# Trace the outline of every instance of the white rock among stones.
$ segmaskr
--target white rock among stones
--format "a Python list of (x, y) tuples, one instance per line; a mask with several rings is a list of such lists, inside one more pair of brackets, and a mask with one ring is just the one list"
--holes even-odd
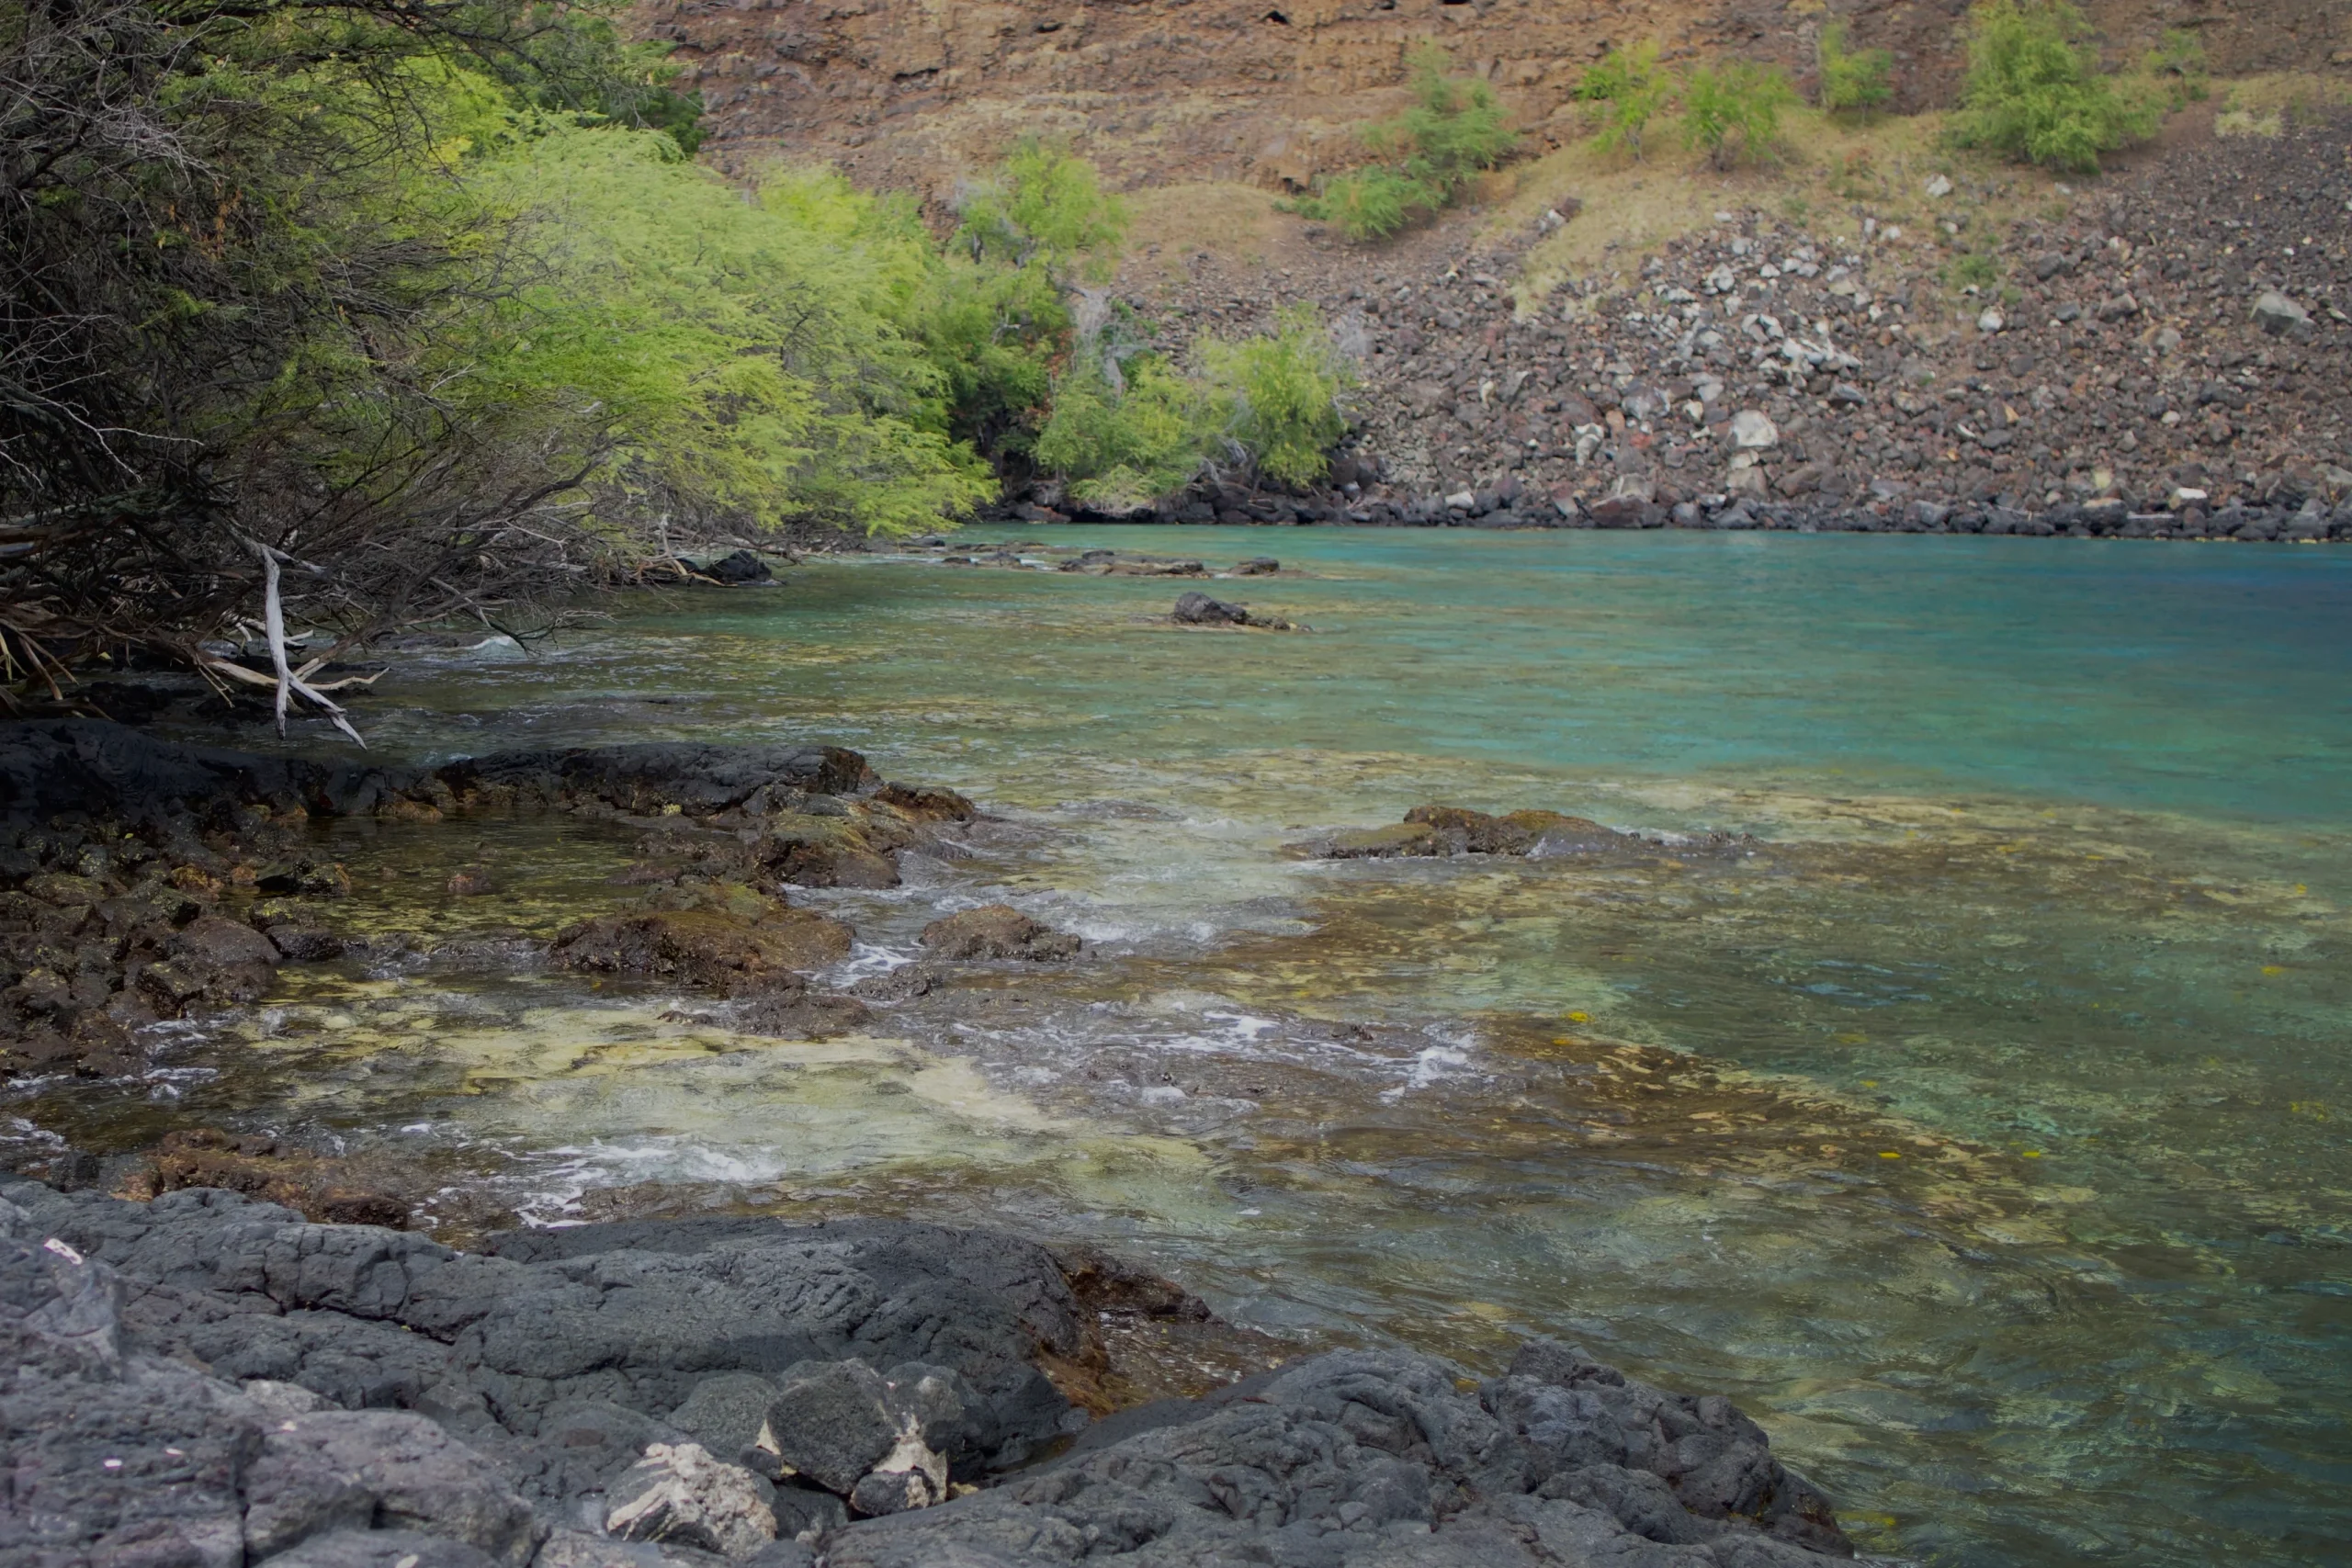
[(1975, 323), (1980, 333), (1987, 334), (1996, 333), (2002, 331), (2006, 323), (2004, 316), (1997, 309), (1987, 308), (1979, 314)]
[(1743, 409), (1735, 413), (1729, 424), (1735, 447), (1744, 451), (1767, 449), (1777, 446), (1780, 438), (1779, 431), (1770, 417), (1758, 409)]
[(2252, 309), (2253, 319), (2262, 331), (2270, 335), (2283, 335), (2311, 322), (2310, 312), (2278, 290), (2268, 288), (2259, 295)]
[(1929, 198), (1939, 199), (1950, 195), (1954, 188), (1953, 182), (1946, 175), (1939, 173), (1930, 177), (1925, 184), (1925, 193)]
[(743, 1467), (718, 1461), (697, 1443), (650, 1444), (639, 1461), (611, 1484), (605, 1523), (607, 1533), (625, 1540), (663, 1542), (693, 1547), (731, 1558), (745, 1556), (777, 1537), (772, 1489), (762, 1478)]

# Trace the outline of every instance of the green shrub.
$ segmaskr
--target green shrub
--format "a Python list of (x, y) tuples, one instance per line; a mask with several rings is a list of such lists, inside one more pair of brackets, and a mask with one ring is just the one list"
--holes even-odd
[(1989, 254), (1970, 252), (1955, 255), (1941, 270), (1947, 286), (1956, 288), (1992, 287), (2001, 276), (1998, 261)]
[(1315, 197), (1294, 204), (1292, 209), (1308, 217), (1336, 223), (1349, 239), (1359, 242), (1388, 238), (1419, 217), (1436, 211), (1445, 204), (1445, 192), (1402, 171), (1383, 165), (1372, 165), (1334, 176)]
[(1305, 486), (1319, 480), (1329, 470), (1328, 452), (1347, 429), (1340, 400), (1355, 378), (1352, 370), (1318, 322), (1312, 307), (1301, 305), (1280, 312), (1275, 333), (1234, 344), (1210, 339), (1201, 346), (1207, 382), (1227, 405), (1227, 431), (1250, 454), (1260, 474), (1285, 486)]
[(1670, 82), (1658, 59), (1659, 45), (1647, 40), (1628, 50), (1612, 49), (1607, 56), (1585, 72), (1576, 90), (1576, 96), (1593, 106), (1590, 112), (1596, 126), (1596, 142), (1605, 151), (1626, 151), (1638, 162), (1643, 156), (1643, 137), (1649, 121), (1665, 107), (1670, 96)]
[(1130, 218), (1123, 202), (1102, 192), (1093, 165), (1054, 143), (1034, 136), (1020, 141), (993, 177), (965, 193), (959, 204), (960, 223), (954, 239), (978, 260), (993, 260), (1017, 266), (1037, 263), (1057, 275), (1080, 275), (1099, 281), (1115, 270)]
[(1885, 49), (1852, 50), (1849, 26), (1844, 19), (1826, 24), (1819, 37), (1816, 52), (1820, 107), (1826, 112), (1867, 112), (1877, 108), (1892, 99), (1893, 54)]
[(2099, 155), (2152, 135), (2156, 117), (2154, 103), (2120, 91), (2114, 80), (2098, 70), (2096, 50), (2086, 39), (2089, 24), (2067, 0), (1978, 0), (1970, 14), (1969, 70), (1953, 128), (1960, 143), (2064, 171), (2096, 173)]
[(1744, 161), (1755, 162), (1772, 154), (1779, 141), (1781, 112), (1799, 100), (1782, 70), (1736, 60), (1718, 66), (1697, 66), (1685, 74), (1682, 96), (1682, 134), (1692, 147), (1706, 153), (1711, 163), (1719, 169), (1728, 169)]
[(2167, 28), (2159, 46), (2143, 58), (2142, 72), (2152, 80), (2169, 111), (2177, 111), (2192, 102), (2204, 101), (2210, 95), (2209, 66), (2200, 39), (2194, 32), (2181, 28)]
[(1519, 142), (1492, 88), (1485, 81), (1451, 79), (1448, 56), (1434, 45), (1425, 45), (1412, 55), (1414, 105), (1400, 116), (1362, 127), (1358, 137), (1374, 156), (1389, 160), (1332, 176), (1315, 193), (1281, 206), (1307, 218), (1337, 223), (1351, 240), (1381, 240), (1452, 202), (1475, 174), (1498, 165), (1515, 151)]
[(1363, 140), (1377, 154), (1402, 154), (1410, 164), (1418, 164), (1420, 176), (1452, 191), (1475, 174), (1497, 166), (1517, 150), (1518, 135), (1509, 129), (1505, 112), (1491, 86), (1482, 79), (1454, 79), (1446, 75), (1452, 62), (1443, 49), (1426, 43), (1411, 55), (1415, 104), (1399, 117), (1367, 127)]
[(1074, 499), (1106, 509), (1136, 508), (1183, 487), (1197, 474), (1214, 442), (1217, 412), (1208, 392), (1152, 356), (1137, 356), (1122, 367), (1100, 354), (1087, 354), (1055, 383), (1051, 412), (1035, 441), (1033, 457), (1040, 469), (1064, 478)]

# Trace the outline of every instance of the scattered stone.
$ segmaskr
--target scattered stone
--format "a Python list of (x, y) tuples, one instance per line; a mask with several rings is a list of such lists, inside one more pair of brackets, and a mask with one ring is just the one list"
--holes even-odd
[(1945, 175), (1939, 173), (1931, 176), (1924, 186), (1925, 194), (1931, 199), (1939, 199), (1951, 194), (1954, 188), (1953, 182)]
[(1235, 569), (1235, 574), (1238, 576), (1258, 576), (1273, 574), (1279, 570), (1280, 563), (1276, 558), (1261, 556), (1248, 558), (1238, 563)]
[(1989, 335), (2002, 332), (2006, 324), (2005, 317), (1998, 309), (1988, 307), (1978, 313), (1975, 323), (1979, 333)]
[(1772, 420), (1760, 410), (1749, 408), (1736, 412), (1730, 423), (1730, 432), (1735, 447), (1744, 451), (1764, 450), (1778, 446), (1781, 438), (1778, 428)]

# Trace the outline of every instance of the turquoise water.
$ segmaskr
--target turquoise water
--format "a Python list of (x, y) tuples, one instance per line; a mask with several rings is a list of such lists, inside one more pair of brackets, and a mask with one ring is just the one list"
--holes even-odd
[[(1732, 1389), (1834, 1497), (1866, 1549), (1947, 1564), (2338, 1562), (2352, 1529), (2352, 551), (1902, 537), (1066, 528), (958, 538), (1283, 560), (1283, 575), (1201, 585), (1313, 628), (1290, 634), (1177, 629), (1164, 615), (1187, 582), (877, 558), (797, 566), (781, 587), (680, 596), (525, 660), (489, 651), (401, 671), (367, 719), (379, 750), (449, 753), (521, 743), (718, 735), (829, 739), (865, 749), (889, 775), (964, 788), (1004, 818), (888, 894), (812, 893), (861, 931), (845, 979), (899, 963), (939, 908), (1006, 897), (1094, 943), (1085, 963), (909, 1005), (862, 1043), (761, 1047), (551, 978), (468, 984), (419, 974), (325, 982), (177, 1058), (174, 1114), (335, 1134), (358, 1148), (419, 1149), (547, 1220), (616, 1211), (666, 1189), (796, 1214), (858, 1205), (1108, 1238), (1161, 1263), (1238, 1320), (1303, 1342), (1387, 1337), (1482, 1360), (1524, 1332), (1560, 1333), (1671, 1383)], [(1315, 828), (1380, 823), (1432, 798), (1492, 809), (1545, 806), (1649, 833), (1753, 832), (1752, 850), (1621, 862), (1299, 863), (1279, 850)], [(596, 884), (577, 867), (516, 878), (523, 926)], [(53, 1119), (104, 1119), (114, 1088), (60, 1095)], [(389, 832), (352, 853), (402, 853)]]

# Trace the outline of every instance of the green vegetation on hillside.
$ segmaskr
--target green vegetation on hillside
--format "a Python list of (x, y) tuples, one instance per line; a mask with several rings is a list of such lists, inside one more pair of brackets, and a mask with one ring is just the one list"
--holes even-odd
[(1661, 63), (1659, 45), (1645, 40), (1627, 49), (1613, 49), (1582, 75), (1575, 95), (1588, 104), (1596, 146), (1605, 152), (1624, 152), (1638, 162), (1644, 159), (1647, 129), (1674, 107), (1680, 111), (1673, 118), (1680, 139), (1719, 170), (1776, 157), (1781, 139), (1781, 114), (1799, 101), (1783, 71), (1741, 60), (1695, 64), (1677, 73)]
[(1517, 149), (1518, 140), (1492, 87), (1483, 80), (1450, 77), (1451, 61), (1442, 49), (1426, 42), (1411, 57), (1413, 103), (1403, 114), (1360, 128), (1357, 139), (1380, 162), (1332, 176), (1317, 191), (1290, 204), (1290, 209), (1308, 218), (1336, 223), (1352, 241), (1382, 240), (1453, 202), (1475, 175), (1498, 165)]
[(1659, 45), (1646, 40), (1628, 48), (1613, 48), (1581, 76), (1575, 95), (1590, 106), (1596, 142), (1604, 152), (1625, 152), (1638, 162), (1643, 158), (1645, 132), (1651, 120), (1662, 113), (1672, 97), (1673, 81), (1659, 61)]
[(1850, 43), (1850, 25), (1840, 17), (1825, 24), (1816, 45), (1819, 107), (1827, 113), (1868, 113), (1888, 103), (1893, 96), (1893, 54), (1885, 49), (1854, 50)]
[(2153, 97), (2101, 71), (2087, 20), (2068, 0), (1977, 0), (1969, 16), (1969, 69), (1952, 130), (1958, 143), (2062, 171), (2095, 173), (2101, 156), (2154, 133), (2159, 108)]

